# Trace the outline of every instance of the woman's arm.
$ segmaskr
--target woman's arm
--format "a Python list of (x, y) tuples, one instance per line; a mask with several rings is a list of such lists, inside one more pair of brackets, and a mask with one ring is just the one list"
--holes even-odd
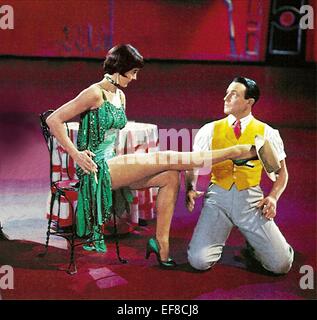
[(66, 103), (59, 108), (55, 111), (48, 117), (46, 122), (50, 128), (51, 132), (56, 138), (66, 151), (83, 170), (86, 173), (92, 172), (96, 172), (97, 165), (93, 161), (90, 157), (94, 154), (87, 150), (82, 151), (78, 151), (76, 147), (72, 142), (68, 136), (66, 130), (64, 123), (72, 119), (78, 115), (88, 110), (97, 106), (102, 103), (102, 97), (99, 89), (95, 86), (91, 86), (84, 90), (75, 98)]

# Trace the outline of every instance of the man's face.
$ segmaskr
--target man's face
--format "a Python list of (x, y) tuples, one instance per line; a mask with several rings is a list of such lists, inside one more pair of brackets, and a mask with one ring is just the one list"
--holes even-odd
[(249, 114), (251, 110), (251, 106), (250, 99), (245, 99), (245, 94), (246, 88), (243, 84), (236, 82), (232, 82), (227, 89), (226, 94), (224, 98), (224, 113), (228, 115), (231, 114), (240, 119)]

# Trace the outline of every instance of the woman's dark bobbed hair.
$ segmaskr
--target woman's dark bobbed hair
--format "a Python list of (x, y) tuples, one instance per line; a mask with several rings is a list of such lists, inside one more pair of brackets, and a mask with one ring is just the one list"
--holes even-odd
[(128, 71), (132, 69), (137, 68), (141, 69), (144, 65), (144, 61), (143, 58), (136, 48), (129, 44), (122, 44), (116, 46), (109, 50), (106, 57), (103, 66), (105, 73), (112, 74), (117, 72), (121, 75), (124, 75)]

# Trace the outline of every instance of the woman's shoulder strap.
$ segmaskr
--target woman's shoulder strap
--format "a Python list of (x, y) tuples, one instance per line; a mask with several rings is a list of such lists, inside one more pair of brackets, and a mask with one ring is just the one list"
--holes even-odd
[(118, 89), (119, 90), (119, 94), (121, 105), (124, 109), (125, 106), (125, 98), (124, 94), (122, 90)]
[(104, 91), (104, 90), (101, 85), (97, 84), (97, 85), (100, 90), (101, 91), (103, 100), (106, 101), (107, 99), (106, 95)]

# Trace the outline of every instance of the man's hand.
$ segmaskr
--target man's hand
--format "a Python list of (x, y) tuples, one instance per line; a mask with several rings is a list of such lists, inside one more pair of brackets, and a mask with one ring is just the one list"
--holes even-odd
[(204, 192), (192, 190), (188, 190), (186, 194), (186, 206), (189, 211), (192, 212), (194, 208), (195, 204), (195, 199), (196, 199), (200, 197), (204, 194)]
[(273, 219), (276, 215), (277, 200), (272, 196), (267, 196), (258, 203), (257, 208), (261, 208), (264, 216), (268, 219), (270, 220), (274, 220)]

